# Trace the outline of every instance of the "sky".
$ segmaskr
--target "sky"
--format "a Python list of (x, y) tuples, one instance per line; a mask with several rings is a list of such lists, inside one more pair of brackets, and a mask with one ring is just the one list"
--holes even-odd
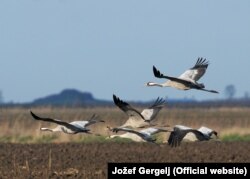
[[(58, 93), (67, 88), (73, 88), (85, 92), (91, 92), (95, 98), (108, 100), (112, 100), (112, 95), (115, 94), (124, 100), (137, 100), (142, 101), (155, 99), (159, 96), (173, 99), (192, 98), (198, 100), (209, 100), (225, 98), (224, 88), (232, 83), (236, 89), (236, 97), (243, 97), (246, 92), (250, 92), (249, 72), (250, 62), (250, 1), (246, 0), (237, 1), (233, 0), (192, 0), (188, 1), (172, 0), (128, 0), (124, 1), (110, 0), (105, 1), (101, 0), (28, 0), (24, 1), (16, 0), (0, 1), (0, 88), (5, 102), (30, 102), (37, 98)], [(186, 70), (193, 67), (198, 57), (206, 58), (210, 63), (205, 75), (198, 81), (205, 84), (207, 89), (212, 89), (221, 92), (216, 94), (195, 90), (183, 91), (171, 88), (145, 87), (147, 81), (162, 82), (166, 80), (155, 78), (152, 71), (153, 64), (163, 73), (170, 76), (179, 76)]]

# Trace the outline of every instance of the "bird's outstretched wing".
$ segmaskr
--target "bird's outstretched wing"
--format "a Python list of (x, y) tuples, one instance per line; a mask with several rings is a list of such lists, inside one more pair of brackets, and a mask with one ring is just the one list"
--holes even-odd
[(220, 93), (218, 91), (214, 90), (210, 90), (202, 88), (196, 88), (196, 89), (209, 92), (214, 93)]
[(182, 74), (178, 77), (185, 80), (187, 80), (198, 81), (205, 73), (207, 68), (209, 64), (209, 62), (204, 58), (198, 58), (198, 59), (195, 65), (191, 68), (187, 70)]
[(84, 127), (86, 127), (99, 122), (106, 122), (102, 120), (101, 120), (98, 115), (94, 114), (93, 114), (89, 120), (87, 122)]
[(193, 83), (189, 81), (179, 78), (168, 76), (167, 76), (163, 74), (154, 66), (153, 67), (154, 76), (158, 78), (163, 78), (173, 81), (184, 84), (188, 86), (193, 85)]
[(148, 108), (144, 109), (141, 113), (141, 114), (144, 118), (146, 121), (150, 121), (154, 119), (159, 112), (164, 106), (165, 100), (163, 98), (159, 98), (159, 96), (154, 103), (153, 105), (152, 105)]
[(140, 118), (144, 120), (144, 118), (142, 114), (131, 106), (126, 102), (125, 102), (120, 99), (115, 95), (113, 93), (113, 100), (116, 106), (117, 106), (123, 111), (130, 117), (135, 117), (135, 116)]
[(151, 135), (161, 132), (168, 132), (170, 131), (166, 129), (156, 128), (151, 127), (144, 129), (140, 130), (141, 134), (142, 133), (150, 136)]
[(74, 131), (78, 130), (78, 128), (73, 125), (63, 121), (57, 119), (47, 118), (40, 117), (36, 115), (31, 111), (30, 112), (31, 114), (34, 119), (39, 120), (43, 120), (41, 121), (56, 123), (56, 124), (64, 126)]
[(122, 131), (126, 132), (133, 133), (141, 137), (142, 138), (144, 138), (144, 135), (142, 133), (135, 130), (128, 128), (123, 127), (125, 128), (122, 127), (119, 127), (117, 128), (113, 128), (112, 131), (118, 133), (116, 132)]
[(199, 131), (194, 129), (190, 129), (182, 130), (178, 128), (177, 129), (175, 126), (174, 131), (172, 131), (170, 135), (168, 141), (168, 143), (171, 147), (175, 147), (179, 146), (184, 137), (188, 134), (187, 133), (191, 132), (195, 134), (195, 135), (198, 139), (199, 140), (203, 140), (203, 136), (205, 136)]

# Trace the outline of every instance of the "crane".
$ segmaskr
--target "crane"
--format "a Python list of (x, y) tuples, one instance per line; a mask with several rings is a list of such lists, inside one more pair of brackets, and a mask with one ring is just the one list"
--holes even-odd
[(172, 87), (177, 89), (184, 90), (194, 89), (201, 90), (213, 93), (219, 93), (218, 91), (205, 89), (205, 85), (201, 83), (196, 82), (204, 75), (209, 64), (207, 60), (203, 58), (198, 58), (198, 59), (195, 65), (191, 68), (187, 70), (182, 74), (178, 77), (175, 77), (167, 76), (163, 74), (154, 66), (153, 65), (153, 70), (154, 76), (158, 78), (162, 78), (167, 79), (167, 81), (163, 83), (159, 83), (151, 82), (146, 83), (146, 86), (151, 86), (168, 87)]
[(52, 129), (48, 128), (41, 128), (39, 129), (43, 131), (58, 132), (63, 132), (68, 134), (85, 133), (90, 133), (90, 129), (86, 128), (87, 127), (98, 122), (105, 122), (102, 120), (100, 120), (96, 114), (92, 115), (92, 116), (89, 120), (85, 121), (74, 121), (69, 123), (67, 122), (62, 121), (57, 119), (40, 117), (35, 114), (31, 111), (30, 112), (32, 116), (35, 120), (39, 120), (47, 122), (55, 123), (59, 125)]
[(140, 128), (151, 125), (155, 125), (150, 123), (152, 122), (151, 121), (155, 119), (155, 118), (159, 112), (164, 106), (165, 101), (161, 98), (157, 98), (154, 104), (140, 112), (126, 102), (122, 101), (120, 98), (115, 95), (113, 95), (113, 100), (116, 106), (117, 106), (129, 116), (128, 120), (121, 126), (119, 127), (125, 127)]
[(122, 127), (117, 127), (119, 128), (115, 128), (111, 129), (112, 131), (118, 133), (116, 132), (122, 131), (130, 133), (135, 134), (140, 137), (145, 141), (148, 142), (155, 143), (156, 139), (153, 138), (152, 135), (160, 132), (169, 132), (169, 130), (161, 128), (157, 128), (151, 127), (143, 129), (139, 131), (133, 129)]
[(181, 125), (177, 125), (175, 126), (174, 127), (172, 132), (171, 132), (168, 140), (168, 144), (173, 147), (179, 146), (181, 142), (188, 134), (193, 133), (196, 138), (196, 140), (201, 141), (206, 141), (212, 139), (212, 138), (213, 133), (217, 138), (218, 136), (217, 132), (207, 127), (202, 126), (202, 127), (198, 129), (194, 129), (186, 126)]

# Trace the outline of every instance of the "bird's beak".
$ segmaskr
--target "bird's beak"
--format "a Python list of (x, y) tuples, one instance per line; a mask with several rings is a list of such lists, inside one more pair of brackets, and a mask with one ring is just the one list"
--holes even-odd
[(149, 86), (151, 85), (149, 84), (153, 82), (148, 82), (143, 85), (147, 86)]
[(107, 129), (110, 131), (114, 130), (109, 126), (107, 126)]

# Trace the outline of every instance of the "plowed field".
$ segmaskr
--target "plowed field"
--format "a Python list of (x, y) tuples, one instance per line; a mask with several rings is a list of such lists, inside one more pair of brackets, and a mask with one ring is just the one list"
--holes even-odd
[(250, 162), (250, 142), (209, 142), (187, 143), (182, 143), (180, 147), (172, 148), (165, 144), (157, 145), (146, 143), (118, 143), (108, 142), (106, 143), (90, 143), (86, 144), (82, 143), (43, 144), (10, 144), (6, 143), (0, 144), (0, 178), (73, 178), (107, 178), (107, 163), (110, 162), (172, 162)]

